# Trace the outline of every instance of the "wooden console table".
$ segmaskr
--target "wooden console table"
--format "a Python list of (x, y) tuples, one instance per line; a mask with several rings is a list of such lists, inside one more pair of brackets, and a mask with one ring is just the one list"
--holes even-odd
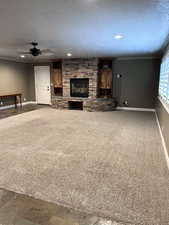
[(22, 109), (22, 94), (20, 93), (12, 93), (14, 94), (10, 94), (0, 95), (0, 99), (7, 98), (8, 97), (12, 97), (14, 100), (15, 108), (17, 108), (17, 97), (19, 97), (20, 108), (21, 107)]

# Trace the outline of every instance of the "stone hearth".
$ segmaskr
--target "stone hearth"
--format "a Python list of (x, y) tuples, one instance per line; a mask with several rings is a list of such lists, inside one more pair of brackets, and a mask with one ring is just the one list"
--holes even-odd
[(81, 98), (63, 97), (52, 97), (53, 107), (59, 109), (69, 109), (69, 101), (83, 101), (83, 110), (88, 111), (112, 111), (114, 108), (114, 103), (113, 99), (109, 99), (95, 98)]

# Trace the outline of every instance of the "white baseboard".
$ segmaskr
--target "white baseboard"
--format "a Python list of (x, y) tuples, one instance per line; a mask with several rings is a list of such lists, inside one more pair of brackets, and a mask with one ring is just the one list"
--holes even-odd
[(34, 104), (38, 104), (37, 103), (36, 101), (30, 101), (22, 103), (22, 105)]
[[(14, 105), (6, 105), (8, 106), (4, 106), (0, 107), (0, 110), (3, 110), (13, 108), (16, 106)], [(28, 102), (24, 102), (22, 103), (23, 107), (24, 105), (33, 104), (37, 104), (37, 102), (35, 101), (29, 101)], [(20, 105), (21, 104), (17, 104), (19, 108)]]
[(115, 109), (119, 110), (130, 111), (142, 111), (155, 112), (155, 109), (147, 108), (141, 108), (127, 107), (118, 107)]
[(164, 151), (164, 154), (166, 159), (168, 170), (169, 168), (169, 157), (166, 145), (165, 141), (161, 128), (158, 117), (156, 112), (155, 111), (156, 120), (159, 130), (160, 134), (163, 147)]

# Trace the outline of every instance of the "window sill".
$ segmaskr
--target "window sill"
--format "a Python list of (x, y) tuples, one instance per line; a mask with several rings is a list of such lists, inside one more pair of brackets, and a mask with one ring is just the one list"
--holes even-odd
[(167, 104), (163, 98), (159, 96), (158, 97), (158, 98), (161, 103), (165, 109), (168, 113), (169, 115), (169, 104)]

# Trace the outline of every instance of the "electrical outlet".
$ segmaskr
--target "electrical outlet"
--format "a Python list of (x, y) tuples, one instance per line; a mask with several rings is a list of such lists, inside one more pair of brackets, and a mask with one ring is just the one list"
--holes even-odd
[(128, 105), (128, 101), (126, 99), (123, 103), (123, 105)]
[(122, 75), (121, 74), (117, 74), (117, 77), (118, 79), (122, 77)]

